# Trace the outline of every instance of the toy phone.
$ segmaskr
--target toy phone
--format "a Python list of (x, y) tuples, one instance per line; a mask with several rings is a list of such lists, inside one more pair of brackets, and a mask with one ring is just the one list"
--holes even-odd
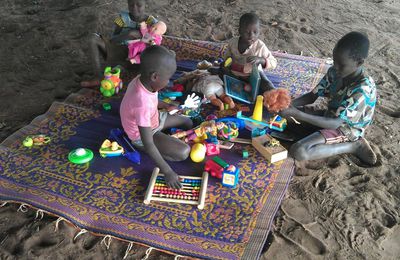
[(218, 141), (219, 143), (220, 148), (225, 149), (231, 149), (234, 145), (234, 143), (227, 141), (219, 141), (221, 140)]

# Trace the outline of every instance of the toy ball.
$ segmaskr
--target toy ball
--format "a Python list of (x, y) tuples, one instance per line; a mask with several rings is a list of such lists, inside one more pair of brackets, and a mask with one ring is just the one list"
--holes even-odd
[(205, 159), (206, 151), (206, 147), (205, 145), (200, 143), (197, 143), (193, 145), (191, 151), (190, 156), (192, 160), (192, 161), (197, 163), (202, 161)]
[(262, 95), (264, 95), (264, 105), (268, 110), (269, 112), (276, 113), (289, 107), (289, 106), (291, 102), (291, 98), (288, 90), (287, 89), (277, 88), (279, 89), (274, 89), (266, 92)]
[(78, 148), (74, 150), (73, 150), (69, 153), (68, 158), (71, 163), (78, 164), (83, 164), (92, 160), (94, 156), (93, 152), (89, 149), (85, 148)]

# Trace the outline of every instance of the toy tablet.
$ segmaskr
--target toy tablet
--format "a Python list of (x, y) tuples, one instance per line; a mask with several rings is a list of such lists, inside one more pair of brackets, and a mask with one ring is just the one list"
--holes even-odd
[(259, 73), (257, 66), (253, 66), (253, 68), (249, 78), (249, 83), (251, 86), (251, 91), (249, 92), (245, 91), (245, 86), (247, 83), (241, 80), (232, 77), (224, 74), (224, 79), (225, 91), (227, 95), (238, 100), (246, 103), (251, 104), (255, 103), (258, 92), (261, 79)]
[(203, 209), (205, 204), (205, 200), (208, 181), (208, 172), (203, 172), (203, 177), (180, 176), (180, 180), (182, 185), (182, 189), (173, 189), (168, 187), (165, 182), (163, 174), (159, 174), (159, 168), (155, 167), (153, 171), (150, 181), (149, 185), (146, 192), (144, 202), (146, 204), (150, 204), (151, 201), (159, 201), (197, 205), (198, 209)]

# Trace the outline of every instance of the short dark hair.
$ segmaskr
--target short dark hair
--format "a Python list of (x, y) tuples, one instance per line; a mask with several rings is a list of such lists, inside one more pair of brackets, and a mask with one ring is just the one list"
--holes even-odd
[(156, 71), (158, 72), (162, 71), (167, 68), (166, 67), (170, 65), (172, 60), (175, 61), (175, 53), (162, 46), (154, 45), (151, 46), (147, 47), (141, 54), (141, 61), (140, 66), (141, 74), (148, 74)]
[(369, 47), (370, 43), (367, 35), (360, 32), (353, 31), (343, 36), (337, 43), (335, 47), (338, 50), (349, 50), (350, 59), (351, 58), (355, 61), (361, 61), (365, 60), (368, 56)]
[(239, 28), (243, 28), (251, 24), (254, 24), (259, 23), (259, 17), (253, 12), (248, 12), (250, 13), (246, 13), (241, 16), (239, 22)]

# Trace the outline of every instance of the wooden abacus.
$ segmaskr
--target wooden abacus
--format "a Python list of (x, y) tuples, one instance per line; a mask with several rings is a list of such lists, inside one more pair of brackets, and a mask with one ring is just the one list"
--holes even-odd
[(159, 168), (155, 167), (153, 171), (150, 181), (149, 185), (146, 192), (144, 202), (146, 204), (150, 204), (151, 201), (159, 201), (197, 205), (198, 209), (203, 209), (205, 204), (205, 200), (208, 181), (208, 173), (204, 171), (202, 177), (180, 176), (180, 180), (182, 185), (182, 189), (177, 189), (169, 188), (166, 183), (164, 179), (164, 175), (159, 173)]

